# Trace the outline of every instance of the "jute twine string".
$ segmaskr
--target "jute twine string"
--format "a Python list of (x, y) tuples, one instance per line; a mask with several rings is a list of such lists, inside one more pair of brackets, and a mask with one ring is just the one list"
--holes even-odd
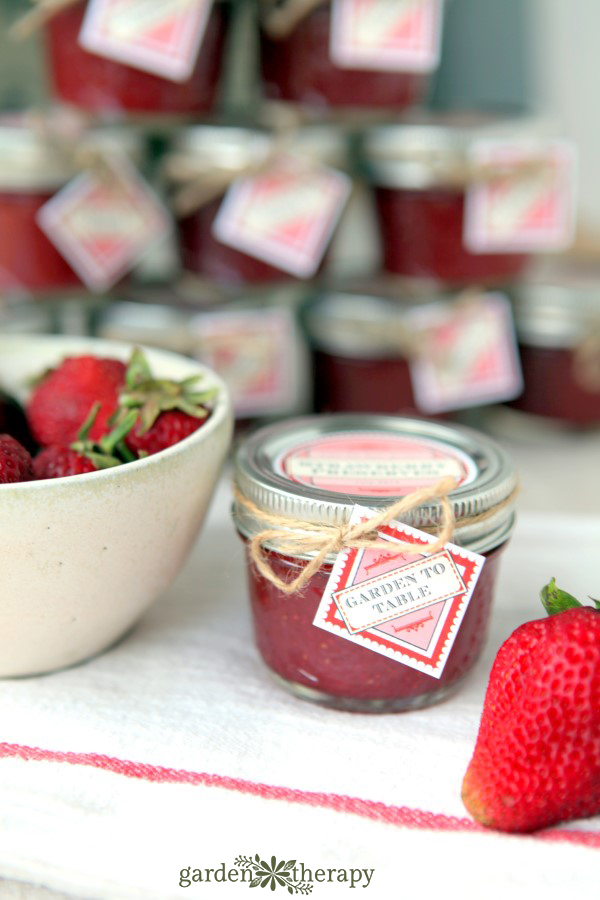
[(131, 195), (120, 169), (118, 155), (109, 149), (98, 146), (86, 140), (89, 121), (83, 116), (56, 116), (37, 111), (30, 111), (27, 118), (32, 128), (51, 146), (55, 153), (65, 161), (66, 166), (74, 172), (84, 172), (92, 174), (114, 193)]
[(553, 162), (543, 155), (533, 155), (527, 158), (504, 163), (478, 163), (458, 160), (444, 161), (438, 153), (414, 148), (405, 150), (389, 148), (389, 151), (378, 149), (374, 158), (376, 162), (396, 162), (404, 164), (416, 163), (424, 165), (430, 169), (434, 180), (439, 183), (457, 187), (463, 187), (471, 184), (533, 177), (537, 175), (551, 175), (554, 171)]
[[(423, 356), (433, 357), (442, 365), (445, 351), (439, 346), (432, 343), (427, 329), (421, 329), (399, 319), (386, 319), (379, 322), (369, 322), (357, 318), (335, 323), (336, 337), (353, 339), (372, 340), (410, 360)], [(484, 289), (474, 286), (461, 291), (452, 302), (451, 310), (453, 317), (467, 325), (471, 316), (476, 312), (478, 302), (484, 295)]]
[[(329, 525), (303, 521), (266, 512), (258, 507), (234, 486), (234, 497), (237, 504), (267, 527), (259, 531), (249, 542), (249, 551), (251, 560), (263, 577), (285, 594), (290, 595), (300, 591), (320, 568), (327, 557), (345, 548), (393, 551), (399, 553), (416, 550), (414, 544), (404, 543), (390, 543), (379, 538), (377, 532), (380, 527), (434, 499), (441, 503), (441, 519), (439, 532), (436, 541), (419, 551), (431, 554), (435, 553), (449, 541), (453, 533), (455, 522), (453, 510), (448, 496), (457, 483), (455, 478), (447, 476), (432, 486), (415, 491), (398, 500), (365, 521), (354, 525)], [(293, 581), (285, 581), (276, 574), (262, 550), (267, 543), (283, 556), (292, 556), (316, 553)], [(282, 528), (294, 530), (283, 533)]]
[(580, 342), (575, 349), (573, 361), (573, 376), (580, 386), (590, 392), (596, 393), (600, 392), (600, 324), (598, 324), (584, 340)]
[(330, 0), (283, 0), (279, 2), (275, 0), (264, 0), (263, 29), (273, 40), (282, 40), (290, 36), (299, 23), (321, 5), (325, 5)]
[(9, 36), (14, 40), (22, 40), (29, 37), (47, 23), (56, 15), (65, 9), (75, 4), (78, 0), (31, 0), (33, 7), (15, 22), (9, 30)]
[(309, 169), (320, 161), (306, 149), (299, 149), (296, 141), (298, 130), (305, 120), (302, 111), (284, 107), (280, 104), (268, 104), (263, 112), (262, 121), (271, 131), (264, 134), (271, 141), (266, 152), (237, 165), (226, 166), (215, 163), (214, 159), (189, 151), (173, 152), (166, 158), (163, 169), (166, 179), (176, 186), (172, 201), (172, 207), (177, 217), (185, 217), (224, 195), (233, 182), (239, 178), (262, 174), (268, 171), (285, 155), (292, 153), (300, 166)]

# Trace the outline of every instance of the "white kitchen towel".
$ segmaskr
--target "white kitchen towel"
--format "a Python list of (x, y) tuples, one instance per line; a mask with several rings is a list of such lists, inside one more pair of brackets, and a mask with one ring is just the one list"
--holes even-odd
[[(473, 825), (461, 804), (460, 785), (475, 742), (488, 674), (498, 646), (520, 622), (540, 616), (539, 589), (553, 575), (566, 590), (585, 597), (597, 582), (597, 549), (600, 544), (600, 518), (522, 516), (502, 563), (489, 644), (471, 677), (456, 696), (430, 709), (396, 715), (360, 715), (324, 710), (290, 696), (270, 678), (254, 647), (246, 595), (243, 549), (228, 518), (229, 489), (222, 485), (193, 556), (171, 590), (118, 645), (88, 663), (46, 676), (0, 682), (0, 877), (40, 884), (84, 898), (242, 897), (249, 884), (213, 879), (221, 864), (228, 872), (239, 857), (299, 861), (310, 871), (325, 871), (325, 880), (311, 882), (312, 894), (327, 899), (363, 889), (368, 897), (387, 898), (419, 890), (425, 898), (460, 888), (463, 897), (500, 897), (534, 891), (557, 898), (572, 889), (581, 898), (598, 900), (600, 818), (565, 825), (528, 837), (498, 835)], [(179, 885), (181, 870), (214, 873), (187, 886)], [(350, 885), (350, 870), (363, 871), (362, 880)]]

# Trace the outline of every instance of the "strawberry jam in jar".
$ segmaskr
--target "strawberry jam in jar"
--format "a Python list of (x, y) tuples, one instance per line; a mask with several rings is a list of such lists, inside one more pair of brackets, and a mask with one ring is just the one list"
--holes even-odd
[(39, 132), (22, 120), (5, 119), (0, 121), (0, 291), (14, 294), (61, 290), (82, 285), (81, 281), (35, 221), (40, 208), (75, 174), (75, 170), (63, 154)]
[[(234, 521), (245, 543), (248, 559), (248, 582), (256, 642), (263, 660), (279, 683), (301, 698), (337, 709), (362, 712), (389, 712), (413, 709), (436, 703), (454, 692), (478, 660), (485, 642), (501, 551), (511, 533), (514, 517), (515, 469), (499, 444), (473, 430), (415, 418), (341, 414), (292, 419), (258, 430), (239, 447), (236, 458)], [(456, 521), (451, 542), (486, 558), (442, 672), (435, 677), (427, 672), (427, 664), (415, 668), (350, 640), (314, 624), (336, 555), (326, 557), (306, 584), (295, 593), (287, 593), (272, 580), (293, 581), (317, 554), (307, 546), (293, 553), (285, 541), (311, 532), (348, 525), (355, 504), (378, 512), (420, 488), (435, 488), (443, 476), (453, 476), (456, 485), (447, 496)], [(416, 505), (401, 517), (403, 523), (436, 533), (442, 519), (442, 502), (434, 498)], [(412, 636), (406, 639), (427, 656), (431, 634)], [(384, 640), (398, 648), (406, 647), (387, 621)], [(252, 540), (261, 541), (262, 561), (258, 566)], [(423, 610), (423, 619), (436, 619), (432, 608)]]
[(464, 239), (466, 196), (469, 185), (479, 176), (469, 161), (473, 143), (483, 138), (526, 134), (532, 126), (519, 122), (485, 120), (481, 117), (437, 116), (413, 117), (405, 122), (376, 126), (365, 133), (362, 145), (364, 162), (374, 193), (384, 267), (387, 272), (410, 278), (424, 278), (458, 286), (468, 284), (495, 284), (514, 280), (523, 273), (530, 261), (527, 253), (477, 253), (467, 248)]
[[(166, 176), (173, 186), (181, 263), (186, 272), (227, 288), (274, 284), (294, 280), (295, 276), (274, 265), (220, 241), (213, 232), (214, 223), (228, 188), (239, 178), (267, 168), (278, 138), (270, 131), (233, 126), (199, 125), (180, 130), (166, 161)], [(347, 139), (343, 130), (323, 125), (309, 125), (296, 129), (289, 147), (300, 161), (347, 169)], [(326, 265), (326, 253), (318, 272)], [(179, 209), (178, 198), (183, 200)]]
[(223, 2), (214, 2), (193, 70), (188, 80), (177, 82), (87, 51), (78, 41), (88, 2), (75, 2), (51, 16), (45, 29), (45, 33), (50, 79), (55, 99), (99, 115), (121, 118), (123, 113), (186, 115), (211, 112), (216, 103), (227, 25), (228, 5)]
[(513, 297), (514, 315), (525, 386), (520, 396), (509, 405), (523, 412), (573, 426), (597, 426), (600, 422), (600, 285), (564, 279), (546, 283), (527, 282), (515, 289)]
[(415, 105), (423, 99), (428, 85), (429, 71), (390, 71), (372, 61), (369, 68), (361, 67), (359, 63), (340, 66), (331, 56), (331, 3), (307, 4), (305, 14), (301, 16), (281, 16), (294, 5), (292, 0), (283, 0), (275, 11), (268, 9), (264, 16), (261, 41), (261, 66), (264, 89), (268, 99), (289, 102), (316, 109), (339, 108), (385, 108), (398, 111)]
[(408, 360), (415, 348), (414, 336), (406, 319), (406, 311), (411, 302), (382, 296), (332, 292), (315, 298), (305, 308), (303, 316), (312, 351), (314, 408), (318, 412), (416, 413)]

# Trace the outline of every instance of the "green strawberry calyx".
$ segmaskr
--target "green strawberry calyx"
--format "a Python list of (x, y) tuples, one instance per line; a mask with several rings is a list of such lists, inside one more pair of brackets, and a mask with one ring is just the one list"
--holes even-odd
[(89, 440), (89, 433), (94, 423), (101, 405), (97, 403), (92, 408), (88, 416), (78, 432), (77, 440), (70, 444), (70, 448), (90, 460), (98, 470), (120, 465), (124, 462), (132, 461), (136, 458), (128, 449), (124, 443), (124, 439), (135, 423), (137, 418), (137, 413), (133, 410), (122, 417), (112, 430), (97, 441)]
[(154, 378), (144, 355), (140, 348), (135, 348), (127, 369), (124, 388), (119, 397), (119, 412), (115, 420), (117, 424), (126, 418), (127, 410), (135, 410), (139, 416), (138, 434), (144, 434), (151, 428), (161, 412), (171, 410), (178, 410), (198, 419), (205, 419), (208, 415), (208, 407), (214, 400), (217, 393), (216, 389), (199, 389), (197, 383), (203, 376), (195, 375), (179, 381)]
[[(570, 609), (579, 608), (584, 608), (584, 605), (568, 592), (564, 591), (557, 587), (554, 576), (549, 583), (543, 587), (540, 594), (542, 603), (546, 611), (550, 616)], [(590, 598), (594, 604), (595, 608), (600, 610), (600, 601)]]

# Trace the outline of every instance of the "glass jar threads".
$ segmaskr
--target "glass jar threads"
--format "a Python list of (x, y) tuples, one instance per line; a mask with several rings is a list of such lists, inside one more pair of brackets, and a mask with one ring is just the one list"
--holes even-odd
[(295, 16), (289, 8), (293, 6), (293, 0), (285, 0), (273, 11), (274, 3), (264, 3), (261, 45), (261, 66), (265, 93), (269, 99), (295, 103), (313, 108), (345, 107), (385, 108), (403, 110), (418, 103), (424, 95), (428, 81), (427, 73), (412, 71), (390, 71), (373, 65), (368, 68), (358, 63), (342, 67), (333, 58), (330, 50), (332, 13), (329, 2), (304, 4), (304, 14)]
[(177, 82), (87, 51), (79, 44), (78, 39), (86, 10), (87, 1), (81, 0), (52, 15), (45, 28), (48, 62), (52, 89), (57, 100), (96, 114), (119, 117), (124, 113), (140, 113), (165, 115), (206, 113), (212, 111), (216, 103), (227, 25), (228, 5), (222, 2), (214, 2), (193, 71), (188, 80)]
[(384, 267), (388, 272), (407, 277), (431, 279), (450, 284), (491, 284), (511, 281), (522, 274), (530, 259), (526, 252), (472, 252), (464, 242), (466, 193), (472, 183), (486, 174), (471, 164), (471, 151), (476, 141), (488, 137), (527, 133), (533, 127), (524, 122), (496, 121), (483, 118), (450, 115), (413, 118), (406, 122), (376, 126), (365, 133), (363, 143), (364, 162), (374, 190)]
[[(419, 419), (380, 416), (336, 415), (294, 419), (258, 430), (240, 446), (236, 455), (234, 521), (247, 549), (248, 581), (256, 641), (263, 660), (280, 683), (300, 697), (338, 709), (366, 712), (390, 712), (426, 706), (443, 699), (455, 690), (479, 657), (485, 641), (500, 552), (510, 535), (514, 518), (515, 473), (510, 459), (494, 441), (472, 430)], [(438, 678), (313, 625), (336, 555), (327, 555), (302, 589), (290, 594), (278, 587), (277, 578), (290, 583), (318, 555), (310, 546), (311, 537), (347, 526), (355, 503), (379, 513), (400, 497), (407, 497), (418, 488), (432, 488), (434, 495), (416, 503), (401, 518), (407, 525), (435, 531), (442, 521), (443, 498), (434, 496), (440, 477), (451, 476), (455, 487), (446, 495), (455, 517), (453, 543), (487, 557), (442, 673)], [(293, 553), (285, 543), (300, 534), (304, 538)]]
[(515, 289), (513, 299), (516, 328), (524, 380), (524, 391), (510, 405), (518, 410), (572, 425), (585, 426), (600, 424), (600, 286), (591, 282), (583, 283), (564, 279), (546, 283), (527, 282)]
[(0, 122), (0, 291), (18, 294), (43, 291), (56, 291), (80, 285), (80, 280), (39, 226), (36, 217), (40, 209), (75, 173), (74, 164), (48, 138), (41, 129), (22, 119), (3, 118)]

